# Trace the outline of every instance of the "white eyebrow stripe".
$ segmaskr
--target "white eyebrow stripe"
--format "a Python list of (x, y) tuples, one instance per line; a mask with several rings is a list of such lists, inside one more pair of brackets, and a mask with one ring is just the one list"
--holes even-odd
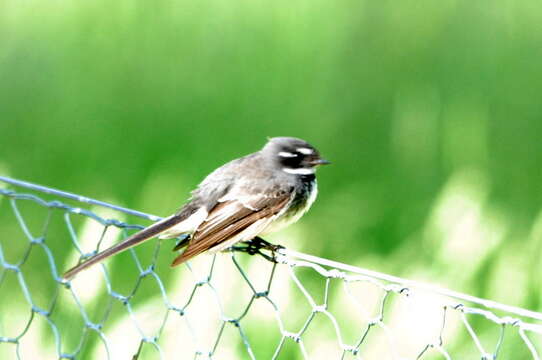
[(279, 156), (289, 158), (296, 157), (297, 155), (293, 153), (289, 152), (282, 151), (278, 153)]
[(282, 168), (283, 171), (290, 174), (303, 175), (308, 175), (316, 173), (314, 168)]
[(309, 148), (301, 147), (302, 148), (297, 148), (296, 150), (301, 153), (305, 155), (309, 155), (314, 153), (314, 150), (313, 150)]

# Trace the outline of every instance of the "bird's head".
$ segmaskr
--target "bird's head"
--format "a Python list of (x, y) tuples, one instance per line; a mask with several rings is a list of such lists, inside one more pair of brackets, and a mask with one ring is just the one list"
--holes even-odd
[(274, 137), (269, 140), (262, 150), (262, 152), (267, 158), (272, 159), (273, 163), (278, 165), (284, 171), (291, 174), (304, 175), (314, 174), (317, 167), (321, 165), (330, 164), (330, 162), (321, 157), (317, 149), (302, 139), (290, 137)]

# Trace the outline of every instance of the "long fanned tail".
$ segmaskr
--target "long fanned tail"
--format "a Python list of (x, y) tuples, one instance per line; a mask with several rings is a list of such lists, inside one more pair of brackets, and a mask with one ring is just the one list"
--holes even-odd
[(66, 272), (63, 276), (64, 279), (70, 279), (83, 270), (111, 256), (126, 250), (136, 245), (154, 237), (164, 231), (175, 225), (183, 220), (185, 216), (174, 215), (164, 219), (134, 234), (123, 241), (95, 255), (84, 262), (77, 265)]

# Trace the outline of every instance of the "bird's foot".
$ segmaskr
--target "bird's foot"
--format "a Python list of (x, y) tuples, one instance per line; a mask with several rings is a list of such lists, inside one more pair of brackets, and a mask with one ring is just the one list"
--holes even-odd
[[(243, 243), (243, 245), (238, 246), (234, 246), (231, 248), (235, 251), (245, 252), (250, 255), (254, 255), (257, 254), (272, 262), (277, 263), (276, 254), (280, 249), (284, 249), (284, 246), (272, 244), (263, 239), (259, 237), (257, 237), (249, 241)], [(271, 252), (271, 256), (261, 251), (266, 250)]]
[(252, 246), (258, 249), (262, 249), (271, 251), (275, 252), (281, 249), (284, 249), (284, 246), (270, 243), (263, 239), (259, 237), (255, 237), (255, 238), (245, 243), (251, 246)]

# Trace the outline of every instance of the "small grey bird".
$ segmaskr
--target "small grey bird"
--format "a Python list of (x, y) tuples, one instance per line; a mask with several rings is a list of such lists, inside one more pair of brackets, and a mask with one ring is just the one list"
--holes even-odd
[(227, 249), (237, 243), (254, 241), (252, 250), (264, 247), (270, 249), (276, 248), (258, 236), (278, 230), (298, 220), (311, 206), (317, 196), (317, 185), (315, 175), (316, 166), (331, 163), (323, 158), (315, 148), (303, 140), (291, 137), (276, 137), (270, 139), (263, 148), (259, 151), (229, 162), (209, 174), (191, 194), (189, 201), (176, 213), (138, 232), (119, 243), (97, 254), (63, 274), (65, 279), (71, 278), (81, 271), (109, 257), (154, 237), (168, 239), (186, 236), (175, 246), (174, 250), (186, 248), (173, 262), (171, 266), (176, 266), (205, 251), (215, 252)]

